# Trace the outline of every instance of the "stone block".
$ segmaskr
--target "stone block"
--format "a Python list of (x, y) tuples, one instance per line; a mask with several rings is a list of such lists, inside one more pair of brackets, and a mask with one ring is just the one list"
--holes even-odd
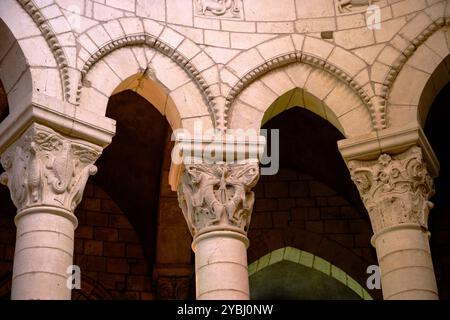
[(147, 18), (161, 21), (165, 21), (166, 17), (166, 15), (165, 0), (154, 0), (150, 1), (146, 0), (136, 0), (136, 15), (139, 16)]
[(117, 241), (118, 239), (118, 230), (113, 228), (96, 227), (95, 229), (94, 227), (94, 239), (98, 240), (109, 241)]
[(124, 257), (125, 255), (125, 244), (123, 243), (109, 242), (104, 242), (103, 247), (103, 253), (105, 257)]
[(126, 259), (111, 258), (107, 258), (107, 266), (106, 271), (112, 273), (125, 274), (129, 273), (129, 265)]
[(275, 2), (270, 1), (252, 0), (245, 0), (244, 7), (245, 17), (247, 21), (282, 21), (295, 20), (296, 16), (294, 0), (278, 0)]
[(87, 258), (87, 262), (86, 267), (88, 270), (93, 271), (104, 272), (106, 268), (106, 258), (98, 256), (88, 256)]
[(85, 241), (84, 242), (84, 254), (88, 255), (101, 256), (103, 253), (103, 241), (87, 240)]
[(204, 33), (204, 44), (219, 47), (229, 47), (230, 45), (230, 37), (229, 32), (218, 31), (210, 30), (205, 30)]

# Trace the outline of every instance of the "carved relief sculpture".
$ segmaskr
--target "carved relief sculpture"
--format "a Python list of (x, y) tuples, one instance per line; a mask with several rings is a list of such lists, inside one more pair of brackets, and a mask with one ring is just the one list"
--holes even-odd
[(241, 0), (194, 0), (196, 5), (196, 10), (199, 15), (205, 15), (210, 12), (213, 16), (227, 16), (236, 18), (240, 18), (241, 8)]
[(194, 165), (187, 165), (181, 179), (181, 184), (178, 190), (178, 199), (184, 215), (193, 236), (194, 236), (202, 229), (209, 226), (230, 226), (237, 227), (246, 232), (250, 223), (251, 213), (254, 202), (254, 194), (251, 190), (256, 184), (259, 178), (259, 167), (257, 163), (250, 163), (240, 165), (220, 164), (206, 165), (202, 164)]
[(353, 7), (356, 6), (354, 7), (370, 6), (375, 1), (373, 0), (337, 0), (337, 4), (338, 8), (341, 13), (347, 12), (351, 12)]
[(159, 277), (157, 283), (157, 291), (158, 299), (163, 300), (185, 300), (189, 299), (191, 290), (192, 282), (191, 278), (187, 277)]
[(383, 154), (375, 161), (350, 161), (348, 165), (352, 179), (356, 185), (370, 217), (373, 229), (375, 234), (387, 227), (405, 223), (415, 223), (427, 230), (428, 213), (433, 206), (429, 199), (434, 193), (434, 185), (433, 180), (429, 174), (422, 157), (422, 150), (418, 147), (413, 147), (403, 153), (393, 157), (387, 154)]
[(42, 125), (34, 124), (1, 156), (1, 163), (5, 171), (0, 177), (0, 182), (9, 187), (12, 199), (19, 212), (30, 207), (46, 205), (63, 208), (69, 211), (73, 211), (80, 201), (88, 178), (97, 172), (95, 162), (101, 154), (100, 148), (81, 142), (67, 138)]

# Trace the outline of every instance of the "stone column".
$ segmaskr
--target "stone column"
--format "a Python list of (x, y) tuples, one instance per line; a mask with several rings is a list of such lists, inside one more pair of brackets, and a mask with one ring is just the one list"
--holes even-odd
[(394, 156), (382, 153), (376, 161), (361, 161), (353, 160), (348, 163), (352, 179), (356, 185), (369, 214), (374, 233), (372, 243), (376, 249), (381, 274), (383, 294), (384, 299), (438, 299), (438, 294), (429, 245), (428, 218), (429, 212), (433, 205), (429, 200), (434, 192), (434, 185), (422, 156), (422, 148), (414, 146), (402, 153)]
[(81, 200), (84, 189), (89, 176), (96, 173), (97, 169), (94, 164), (101, 153), (101, 148), (86, 142), (66, 137), (45, 126), (34, 123), (23, 133), (21, 137), (8, 147), (1, 157), (1, 163), (6, 172), (1, 175), (1, 182), (9, 187), (12, 199), (17, 208), (15, 220), (17, 231), (12, 284), (12, 299), (71, 299), (71, 289), (67, 282), (69, 276), (68, 269), (73, 263), (74, 231), (77, 226), (77, 219), (74, 214), (74, 210)]
[(179, 203), (194, 239), (192, 246), (195, 253), (196, 291), (197, 299), (208, 300), (214, 299), (229, 300), (237, 299), (244, 300), (249, 300), (249, 288), (247, 264), (247, 248), (249, 244), (247, 234), (254, 202), (254, 194), (251, 190), (257, 183), (259, 176), (259, 167), (255, 162), (237, 165), (221, 164), (202, 164), (186, 165), (178, 190)]

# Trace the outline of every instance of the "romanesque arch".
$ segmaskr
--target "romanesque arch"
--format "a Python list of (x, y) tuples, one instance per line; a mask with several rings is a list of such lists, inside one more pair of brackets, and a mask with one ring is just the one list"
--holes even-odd
[(422, 44), (420, 41), (401, 66), (401, 68), (393, 83), (389, 95), (387, 115), (389, 126), (400, 126), (410, 122), (418, 122), (423, 126), (425, 122), (430, 108), (435, 98), (440, 91), (450, 80), (450, 52), (448, 40), (449, 30), (445, 27), (441, 27), (427, 37)]
[[(370, 96), (366, 92), (360, 80), (367, 72), (367, 66), (365, 62), (340, 48), (318, 39), (306, 37), (285, 36), (267, 42), (239, 55), (227, 64), (226, 69), (222, 70), (222, 75), (233, 74), (227, 77), (231, 88), (228, 93), (225, 108), (227, 116), (225, 124), (233, 128), (256, 128), (260, 126), (266, 111), (271, 107), (279, 110), (287, 108), (293, 104), (299, 104), (323, 117), (333, 123), (349, 137), (372, 131), (377, 119)], [(286, 93), (295, 99), (290, 102), (282, 95)], [(285, 106), (271, 106), (279, 97), (279, 103)], [(358, 123), (354, 122), (355, 116), (359, 119)]]
[[(193, 124), (188, 120), (194, 118), (202, 120), (206, 128), (211, 128), (216, 115), (214, 86), (217, 86), (217, 68), (211, 63), (205, 62), (206, 56), (193, 42), (169, 28), (165, 28), (154, 21), (135, 18), (120, 20), (127, 33), (114, 34), (105, 30), (115, 30), (110, 26), (96, 26), (86, 34), (101, 34), (93, 41), (84, 35), (79, 36), (79, 40), (83, 48), (80, 53), (81, 59), (84, 63), (80, 66), (82, 77), (78, 88), (79, 103), (82, 107), (89, 108), (95, 107), (94, 113), (105, 115), (108, 98), (113, 94), (126, 90), (132, 90), (140, 94), (154, 105), (162, 114), (166, 116), (172, 128), (185, 127)], [(131, 29), (127, 31), (126, 26)]]
[[(45, 42), (43, 46), (41, 33), (32, 20), (16, 1), (1, 1), (0, 6), (0, 76), (10, 107), (10, 112), (20, 107), (29, 105), (32, 99), (31, 95), (35, 90), (45, 91), (46, 87), (42, 78), (37, 75), (43, 75), (45, 71), (35, 69), (43, 62), (53, 66), (55, 65), (55, 61), (50, 58), (42, 57), (37, 58), (32, 56), (31, 51), (34, 45), (41, 49), (45, 52), (47, 48)], [(19, 18), (22, 23), (27, 25), (27, 28), (20, 28), (17, 24)], [(55, 95), (61, 95), (61, 90), (55, 90)]]
[[(263, 76), (251, 84), (240, 93), (231, 108), (230, 128), (257, 128), (273, 116), (293, 106), (302, 106), (332, 123), (347, 137), (356, 136), (373, 130), (369, 112), (359, 97), (346, 86), (334, 77), (323, 70), (313, 68), (305, 64), (294, 63), (272, 71)], [(346, 103), (342, 103), (343, 99)]]

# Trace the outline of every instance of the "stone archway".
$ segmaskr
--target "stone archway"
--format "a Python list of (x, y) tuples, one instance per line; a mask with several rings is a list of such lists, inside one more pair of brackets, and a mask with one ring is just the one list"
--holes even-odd
[[(229, 128), (258, 128), (272, 116), (293, 106), (299, 106), (309, 110), (333, 124), (347, 137), (355, 136), (372, 131), (372, 121), (370, 113), (366, 105), (354, 91), (334, 76), (323, 70), (306, 64), (296, 62), (281, 67), (261, 76), (240, 92), (231, 105), (229, 115)], [(346, 104), (340, 102), (345, 98)]]
[(447, 40), (449, 32), (445, 26), (437, 30), (426, 38), (425, 42), (418, 44), (414, 51), (408, 53), (408, 58), (397, 72), (395, 80), (391, 86), (388, 98), (387, 121), (389, 127), (400, 127), (412, 122), (416, 122), (424, 126), (429, 111), (434, 100), (440, 91), (450, 80), (449, 62), (450, 60), (450, 49)]
[(211, 63), (204, 63), (198, 64), (198, 59), (206, 59), (201, 49), (188, 39), (169, 28), (147, 19), (129, 18), (121, 22), (124, 29), (133, 28), (133, 34), (109, 35), (103, 26), (97, 26), (86, 33), (95, 32), (103, 35), (95, 44), (84, 35), (79, 36), (79, 40), (82, 47), (82, 56), (81, 77), (78, 89), (78, 102), (80, 106), (101, 115), (105, 114), (108, 100), (112, 95), (125, 90), (131, 90), (137, 92), (155, 106), (167, 119), (173, 129), (180, 128), (189, 128), (193, 126), (192, 119), (201, 121), (208, 129), (213, 127), (216, 113), (214, 100), (217, 94), (213, 88), (217, 83), (211, 83), (210, 79), (218, 79), (216, 66)]
[(370, 294), (356, 281), (341, 269), (318, 256), (292, 247), (285, 247), (273, 251), (249, 265), (250, 289), (251, 299), (266, 299), (311, 300), (316, 299), (321, 300), (348, 299), (352, 300), (357, 299), (372, 300)]

